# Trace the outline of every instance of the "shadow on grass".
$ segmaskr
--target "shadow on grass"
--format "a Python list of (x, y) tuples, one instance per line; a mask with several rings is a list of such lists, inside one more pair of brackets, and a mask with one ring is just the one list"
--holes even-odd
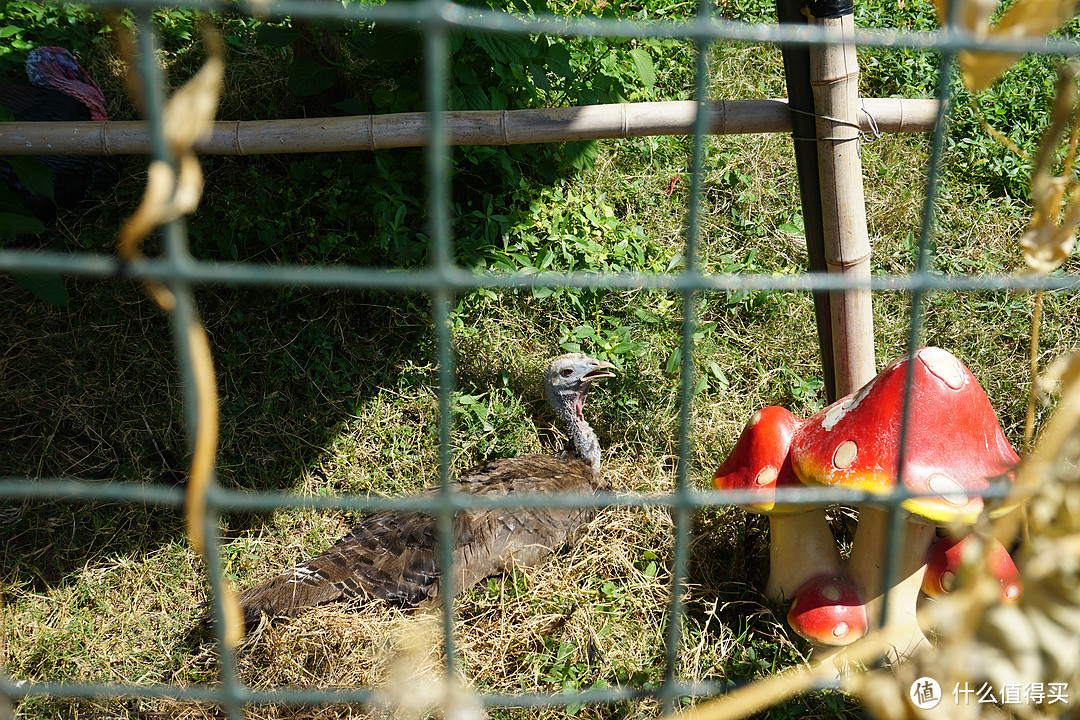
[[(184, 429), (182, 391), (168, 319), (135, 287), (125, 282), (68, 281), (69, 308), (57, 308), (35, 299), (6, 277), (0, 277), (0, 335), (9, 339), (0, 361), (0, 422), (5, 440), (0, 449), (0, 476), (182, 485), (186, 477), (187, 440)], [(366, 398), (397, 375), (403, 363), (434, 356), (425, 297), (267, 288), (234, 290), (198, 289), (196, 296), (211, 340), (220, 397), (221, 434), (217, 477), (222, 486), (250, 490), (289, 490), (316, 464), (337, 430)], [(46, 501), (16, 501), (0, 504), (0, 571), (3, 581), (40, 587), (62, 585), (73, 572), (98, 559), (144, 553), (184, 533), (180, 509), (58, 499)], [(230, 514), (227, 525), (233, 533), (263, 523), (265, 514)]]

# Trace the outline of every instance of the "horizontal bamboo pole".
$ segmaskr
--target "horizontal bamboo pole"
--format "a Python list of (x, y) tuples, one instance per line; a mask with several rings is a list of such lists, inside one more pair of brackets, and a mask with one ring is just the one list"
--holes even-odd
[[(504, 145), (612, 138), (692, 134), (697, 103), (691, 100), (523, 110), (445, 112), (448, 143), (454, 145)], [(240, 155), (367, 150), (422, 146), (428, 143), (427, 113), (401, 113), (332, 118), (215, 122), (212, 133), (194, 146), (197, 153), (215, 155)], [(118, 155), (150, 153), (148, 125), (140, 120), (68, 123), (20, 122), (0, 123), (0, 155)], [(791, 124), (786, 100), (720, 100), (707, 103), (710, 134), (791, 132)], [(938, 104), (934, 99), (862, 99), (861, 127), (869, 132), (875, 127), (882, 132), (921, 132), (933, 130)]]

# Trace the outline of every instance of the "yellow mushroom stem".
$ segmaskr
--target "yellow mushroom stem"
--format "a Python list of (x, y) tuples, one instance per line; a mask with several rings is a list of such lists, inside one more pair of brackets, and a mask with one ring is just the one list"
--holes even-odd
[(833, 536), (827, 522), (823, 508), (809, 508), (806, 512), (770, 514), (770, 573), (765, 590), (767, 597), (777, 602), (791, 600), (799, 589), (808, 581), (823, 576), (834, 577), (842, 574), (842, 562)]
[[(929, 643), (917, 621), (916, 606), (926, 567), (927, 551), (935, 536), (935, 526), (904, 521), (900, 535), (901, 547), (893, 575), (895, 579), (890, 587), (886, 587), (885, 569), (889, 550), (889, 514), (883, 509), (867, 506), (860, 509), (859, 520), (847, 566), (847, 573), (864, 599), (870, 631), (888, 626), (896, 659), (902, 658)], [(887, 617), (881, 618), (882, 604), (887, 593)]]

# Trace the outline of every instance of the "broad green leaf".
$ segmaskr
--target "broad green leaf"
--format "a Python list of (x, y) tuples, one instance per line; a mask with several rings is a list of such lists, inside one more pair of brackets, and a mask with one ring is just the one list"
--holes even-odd
[(651, 57), (647, 51), (641, 48), (635, 48), (629, 51), (639, 78), (645, 87), (651, 89), (654, 87), (656, 79), (655, 68)]
[(315, 95), (331, 87), (334, 81), (334, 73), (332, 69), (322, 65), (310, 58), (301, 58), (296, 60), (290, 65), (288, 85), (290, 92), (297, 97), (303, 97)]
[(36, 196), (54, 198), (54, 186), (52, 174), (49, 168), (36, 157), (32, 156), (16, 156), (8, 158), (9, 164), (14, 171), (19, 181), (27, 191)]
[(547, 69), (564, 80), (570, 80), (574, 78), (574, 74), (572, 69), (570, 52), (562, 45), (553, 45), (547, 49), (544, 59)]
[(455, 66), (453, 72), (453, 76), (459, 83), (464, 85), (475, 84), (479, 84), (480, 80), (475, 69), (471, 64), (458, 62)]
[(0, 213), (0, 237), (9, 238), (13, 238), (20, 234), (36, 234), (46, 231), (45, 225), (35, 217), (27, 213)]
[(529, 69), (534, 85), (542, 90), (549, 91), (551, 86), (547, 76), (546, 69), (543, 65), (535, 63), (529, 65)]
[(529, 60), (534, 45), (528, 40), (521, 37), (496, 35), (485, 33), (480, 33), (474, 36), (476, 43), (490, 55), (492, 59), (500, 63), (514, 65), (525, 65)]
[(63, 278), (59, 274), (39, 273), (13, 272), (12, 276), (18, 284), (36, 297), (57, 307), (67, 307), (68, 299)]
[(21, 215), (29, 213), (23, 206), (21, 201), (7, 183), (0, 183), (0, 213), (11, 212)]
[(486, 110), (491, 109), (491, 101), (482, 86), (478, 85), (466, 85), (459, 87), (464, 101), (464, 105), (463, 109), (470, 110)]
[(594, 165), (598, 154), (598, 146), (596, 141), (590, 140), (588, 141), (572, 141), (565, 143), (564, 150), (567, 161), (571, 167), (577, 170), (582, 170), (590, 168)]
[[(371, 94), (372, 100), (379, 109), (386, 110), (392, 108), (396, 98), (395, 93), (390, 90), (383, 88), (375, 88)], [(389, 173), (382, 166), (381, 159), (377, 158), (376, 161), (384, 173)]]

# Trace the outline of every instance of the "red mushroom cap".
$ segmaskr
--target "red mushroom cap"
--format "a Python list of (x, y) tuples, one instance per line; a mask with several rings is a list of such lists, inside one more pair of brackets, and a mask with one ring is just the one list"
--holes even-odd
[(868, 625), (865, 605), (857, 590), (851, 582), (844, 578), (822, 577), (809, 581), (797, 591), (787, 616), (788, 623), (797, 634), (818, 645), (838, 646), (850, 644), (865, 634)]
[[(947, 594), (952, 591), (957, 573), (963, 562), (963, 557), (967, 550), (973, 543), (972, 534), (960, 539), (948, 537), (937, 538), (929, 551), (927, 559), (927, 567), (922, 586), (922, 591), (929, 596), (934, 597)], [(1022, 590), (1019, 573), (1009, 553), (999, 541), (992, 539), (987, 540), (988, 546), (985, 550), (986, 570), (1001, 583), (1003, 601), (1010, 602), (1018, 600)]]
[(735, 446), (713, 477), (713, 485), (720, 490), (749, 490), (761, 493), (761, 499), (745, 507), (747, 510), (764, 514), (801, 513), (805, 508), (797, 506), (777, 506), (774, 499), (776, 487), (796, 486), (800, 484), (792, 468), (789, 450), (794, 433), (803, 422), (783, 407), (771, 406), (757, 411), (744, 428)]
[[(910, 409), (906, 447), (905, 484), (910, 492), (933, 495), (907, 499), (902, 504), (911, 515), (934, 524), (957, 520), (972, 523), (984, 507), (981, 497), (969, 493), (988, 488), (988, 478), (1010, 475), (1019, 458), (1004, 435), (990, 401), (974, 376), (956, 357), (941, 348), (925, 347), (914, 353)], [(889, 493), (895, 484), (908, 363), (907, 357), (894, 361), (863, 388), (820, 411), (803, 424), (792, 440), (791, 456), (795, 472), (803, 483), (859, 489), (879, 494)]]

